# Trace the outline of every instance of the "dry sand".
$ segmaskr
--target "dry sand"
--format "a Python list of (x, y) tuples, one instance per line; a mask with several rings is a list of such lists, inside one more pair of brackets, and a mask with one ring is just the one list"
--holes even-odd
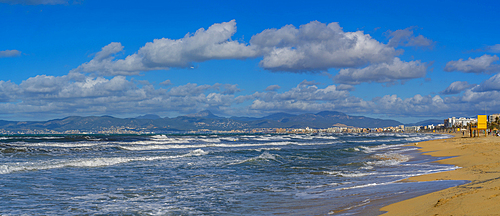
[(421, 196), (389, 205), (380, 209), (383, 212), (387, 211), (386, 215), (500, 215), (500, 137), (488, 136), (490, 137), (460, 138), (461, 134), (453, 138), (440, 140), (436, 140), (418, 143), (420, 149), (424, 154), (439, 157), (453, 157), (438, 161), (439, 163), (456, 165), (462, 168), (451, 171), (412, 177), (407, 180), (409, 181), (463, 180), (468, 180), (470, 183), (455, 187), (450, 188)]

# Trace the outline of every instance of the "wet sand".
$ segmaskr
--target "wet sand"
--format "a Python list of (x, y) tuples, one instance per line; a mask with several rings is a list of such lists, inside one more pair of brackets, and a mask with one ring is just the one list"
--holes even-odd
[(382, 215), (500, 215), (500, 137), (488, 136), (489, 137), (463, 138), (458, 133), (456, 137), (447, 139), (430, 141), (418, 143), (417, 146), (421, 147), (422, 154), (438, 157), (450, 157), (446, 159), (438, 161), (439, 163), (455, 165), (462, 168), (451, 171), (412, 177), (407, 181), (428, 181), (451, 180), (466, 180), (471, 182), (465, 184), (406, 200), (383, 207), (379, 210), (386, 213)]

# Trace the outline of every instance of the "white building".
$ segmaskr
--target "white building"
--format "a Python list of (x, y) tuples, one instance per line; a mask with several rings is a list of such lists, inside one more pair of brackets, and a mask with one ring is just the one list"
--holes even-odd
[(462, 117), (458, 118), (454, 117), (450, 117), (452, 118), (445, 119), (444, 125), (446, 128), (450, 128), (454, 126), (457, 127), (463, 127), (468, 125), (466, 124), (478, 122), (476, 118), (468, 118)]
[(488, 122), (490, 123), (495, 122), (498, 117), (500, 120), (500, 114), (491, 114), (493, 115), (489, 115), (488, 118)]

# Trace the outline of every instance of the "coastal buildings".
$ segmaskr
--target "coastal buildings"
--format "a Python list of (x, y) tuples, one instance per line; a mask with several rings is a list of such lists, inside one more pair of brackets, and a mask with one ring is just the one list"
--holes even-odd
[(477, 122), (477, 119), (475, 118), (469, 118), (461, 117), (459, 118), (453, 117), (449, 118), (444, 120), (444, 126), (445, 128), (460, 127), (464, 127), (471, 123)]
[(496, 122), (500, 120), (500, 114), (493, 114), (488, 116), (488, 121), (489, 123)]

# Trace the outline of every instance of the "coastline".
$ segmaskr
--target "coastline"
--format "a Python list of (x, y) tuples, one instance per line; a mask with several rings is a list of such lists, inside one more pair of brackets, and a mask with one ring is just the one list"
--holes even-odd
[(465, 180), (470, 182), (468, 183), (427, 194), (395, 203), (388, 205), (379, 209), (385, 216), (394, 215), (489, 215), (500, 212), (500, 174), (500, 137), (488, 136), (489, 137), (462, 138), (460, 134), (450, 134), (456, 136), (452, 138), (422, 142), (418, 143), (419, 150), (424, 155), (428, 155), (436, 157), (446, 157), (446, 159), (436, 161), (437, 163), (454, 165), (462, 168), (455, 170), (412, 177), (406, 180), (412, 182), (420, 182), (450, 180)]

